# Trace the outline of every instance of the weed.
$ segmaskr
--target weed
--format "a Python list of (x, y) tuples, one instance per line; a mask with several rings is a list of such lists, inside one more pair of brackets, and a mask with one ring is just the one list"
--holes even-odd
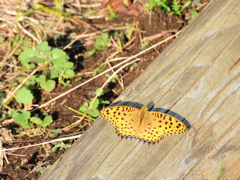
[(185, 4), (181, 6), (181, 5), (179, 0), (173, 0), (172, 4), (172, 8), (173, 14), (177, 16), (181, 16), (182, 15), (181, 12), (192, 3), (191, 0), (188, 0)]
[(171, 10), (170, 6), (169, 8), (169, 4), (168, 0), (149, 0), (149, 4), (148, 2), (146, 5), (147, 10), (151, 10), (155, 7), (161, 8), (165, 11), (163, 12), (169, 13)]
[(22, 127), (26, 128), (30, 128), (31, 126), (32, 125), (28, 122), (30, 121), (42, 127), (45, 127), (52, 123), (52, 117), (50, 116), (45, 116), (45, 117), (42, 121), (40, 118), (36, 117), (31, 117), (31, 113), (28, 111), (27, 111), (31, 105), (33, 99), (33, 95), (30, 90), (29, 90), (25, 87), (24, 87), (18, 91), (15, 98), (17, 102), (24, 105), (24, 107), (22, 111), (13, 109), (10, 112), (12, 116), (14, 121), (21, 125)]
[(111, 20), (116, 18), (117, 17), (117, 13), (115, 11), (112, 7), (111, 5), (107, 5), (107, 9), (109, 10), (109, 14), (105, 14), (105, 16), (107, 16), (110, 20), (111, 18)]
[(49, 137), (53, 137), (57, 136), (57, 135), (62, 133), (62, 130), (60, 129), (55, 129), (51, 130), (51, 133), (49, 135)]
[(103, 50), (111, 46), (111, 39), (108, 33), (102, 33), (101, 37), (96, 39), (95, 41), (94, 48), (94, 49), (89, 52), (88, 53), (87, 57), (84, 58), (86, 58), (92, 56), (98, 52), (98, 51)]
[[(74, 64), (72, 62), (68, 62), (67, 59), (69, 59), (65, 52), (59, 49), (55, 49), (51, 50), (51, 47), (47, 45), (49, 44), (47, 42), (43, 42), (43, 43), (37, 46), (36, 49), (27, 49), (25, 50), (20, 54), (19, 59), (25, 68), (26, 69), (22, 69), (22, 71), (31, 72), (37, 66), (35, 65), (40, 66), (42, 70), (42, 74), (41, 74), (37, 76), (32, 76), (30, 81), (28, 81), (26, 85), (29, 86), (33, 86), (36, 84), (42, 88), (49, 91), (55, 88), (56, 83), (54, 79), (58, 79), (58, 82), (66, 86), (71, 82), (65, 79), (67, 79), (74, 76), (75, 74), (73, 70), (73, 68)], [(19, 80), (22, 81), (27, 77), (20, 77)]]
[[(110, 104), (110, 102), (102, 99), (100, 98), (99, 97), (103, 95), (104, 93), (102, 89), (100, 88), (98, 88), (95, 92), (95, 94), (99, 94), (98, 98), (96, 99), (93, 103), (93, 99), (90, 99), (90, 102), (84, 102), (82, 105), (79, 109), (80, 112), (83, 113), (87, 113), (93, 117), (97, 117), (98, 116), (100, 112), (99, 111), (100, 106), (103, 104)], [(92, 104), (91, 109), (89, 107), (90, 104)], [(100, 91), (102, 92), (99, 92)]]
[(137, 68), (138, 63), (137, 65), (137, 62), (134, 62), (129, 68), (130, 71), (133, 71), (136, 66)]
[(37, 167), (35, 171), (41, 173), (42, 174), (46, 172), (52, 165), (48, 165), (44, 168), (45, 167)]
[(181, 12), (192, 3), (191, 0), (189, 0), (183, 5), (180, 4), (180, 0), (173, 0), (172, 3), (168, 2), (168, 0), (149, 0), (149, 4), (148, 2), (145, 7), (148, 9), (146, 10), (151, 10), (155, 7), (156, 7), (160, 8), (164, 10), (164, 12), (172, 14), (176, 16), (180, 16), (182, 15)]
[(191, 10), (193, 11), (190, 11), (191, 17), (191, 19), (195, 19), (199, 14), (199, 12), (195, 10)]
[[(116, 81), (117, 75), (115, 76), (111, 79), (111, 82), (116, 83)], [(104, 75), (108, 78), (110, 78), (111, 75), (107, 73)]]
[(55, 142), (53, 143), (54, 145), (51, 150), (53, 151), (51, 152), (56, 152), (58, 150), (67, 149), (65, 148), (69, 148), (72, 146), (69, 144), (65, 144), (64, 142), (60, 141), (59, 142)]
[(34, 97), (32, 91), (36, 90), (41, 88), (49, 91), (55, 88), (56, 81), (54, 80), (58, 78), (58, 82), (64, 85), (66, 85), (70, 82), (65, 80), (75, 75), (73, 69), (73, 63), (67, 61), (68, 57), (64, 51), (57, 49), (53, 49), (52, 51), (47, 42), (43, 42), (43, 43), (37, 46), (36, 49), (27, 49), (22, 52), (19, 57), (20, 62), (23, 64), (23, 68), (19, 70), (27, 74), (30, 72), (34, 72), (34, 70), (41, 69), (37, 75), (33, 75), (29, 77), (23, 76), (18, 78), (19, 81), (23, 81), (29, 78), (22, 87), (16, 94), (15, 101), (24, 107), (20, 110), (12, 109), (10, 112), (14, 121), (21, 125), (24, 128), (33, 128), (33, 124), (37, 125), (41, 127), (45, 127), (52, 123), (52, 116), (43, 115), (45, 116), (43, 119), (38, 117), (32, 117), (29, 110), (32, 104)]
[[(115, 32), (113, 33), (102, 33), (101, 37), (96, 39), (95, 41), (94, 48), (89, 52), (88, 52), (87, 56), (84, 57), (87, 58), (91, 56), (92, 56), (98, 52), (98, 51), (107, 49), (108, 48), (113, 46), (114, 47), (119, 51), (123, 53), (124, 39), (125, 41), (126, 35), (118, 33), (119, 32)], [(117, 40), (114, 40), (115, 39)]]
[(142, 50), (146, 48), (148, 46), (149, 42), (148, 41), (144, 41), (146, 42), (141, 43), (140, 48)]

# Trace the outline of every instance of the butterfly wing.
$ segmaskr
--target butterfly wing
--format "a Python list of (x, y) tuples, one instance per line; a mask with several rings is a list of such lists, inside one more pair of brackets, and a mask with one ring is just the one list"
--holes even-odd
[(122, 136), (134, 136), (136, 128), (140, 114), (140, 109), (129, 106), (113, 106), (103, 109), (100, 113), (101, 117), (108, 120), (113, 124), (116, 126), (117, 133)]
[(170, 115), (163, 113), (155, 111), (148, 111), (146, 116), (145, 117), (142, 130), (140, 134), (139, 133), (139, 138), (144, 140), (145, 141), (149, 142), (154, 143), (158, 142), (164, 135), (169, 135), (174, 133), (178, 133), (179, 134), (185, 132), (187, 129), (186, 125), (179, 120)]

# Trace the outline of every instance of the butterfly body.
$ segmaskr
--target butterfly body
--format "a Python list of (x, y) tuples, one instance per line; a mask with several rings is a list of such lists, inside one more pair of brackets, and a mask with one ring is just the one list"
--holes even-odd
[(112, 124), (116, 126), (117, 134), (123, 137), (134, 137), (142, 140), (149, 143), (155, 143), (159, 141), (163, 136), (175, 133), (184, 133), (187, 129), (186, 125), (179, 120), (172, 116), (171, 115), (156, 111), (149, 111), (145, 105), (140, 109), (134, 107), (128, 106), (113, 106), (103, 109), (100, 114), (102, 118), (109, 120)]

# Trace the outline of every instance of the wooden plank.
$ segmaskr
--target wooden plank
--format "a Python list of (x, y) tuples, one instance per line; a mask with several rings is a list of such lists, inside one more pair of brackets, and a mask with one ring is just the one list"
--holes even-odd
[(240, 93), (239, 89), (240, 85), (240, 1), (232, 0), (212, 0), (205, 11), (190, 25), (184, 31), (147, 69), (147, 70), (126, 89), (120, 98), (129, 101), (140, 102), (146, 104), (150, 101), (154, 101), (155, 106), (171, 110), (186, 118), (191, 123), (192, 128), (184, 134), (167, 136), (157, 144), (149, 145), (133, 140), (120, 139), (116, 134), (114, 128), (108, 121), (100, 119), (75, 143), (73, 147), (64, 154), (40, 179), (133, 179), (216, 179), (220, 174), (222, 179), (237, 179), (240, 175), (240, 145), (239, 141), (240, 133)]

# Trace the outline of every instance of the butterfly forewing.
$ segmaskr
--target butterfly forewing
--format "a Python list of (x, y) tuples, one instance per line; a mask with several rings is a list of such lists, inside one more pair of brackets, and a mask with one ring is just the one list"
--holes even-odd
[(163, 135), (167, 135), (171, 134), (176, 133), (180, 134), (186, 131), (187, 129), (186, 125), (182, 122), (174, 117), (168, 114), (163, 113), (155, 111), (150, 111), (148, 117), (158, 128), (162, 130), (163, 134)]
[(124, 136), (133, 136), (135, 135), (135, 131), (134, 127), (135, 127), (138, 120), (139, 113), (140, 109), (129, 106), (112, 106), (114, 107), (109, 107), (102, 110), (100, 114), (102, 118), (109, 120), (110, 122), (116, 126), (117, 132), (119, 135)]

